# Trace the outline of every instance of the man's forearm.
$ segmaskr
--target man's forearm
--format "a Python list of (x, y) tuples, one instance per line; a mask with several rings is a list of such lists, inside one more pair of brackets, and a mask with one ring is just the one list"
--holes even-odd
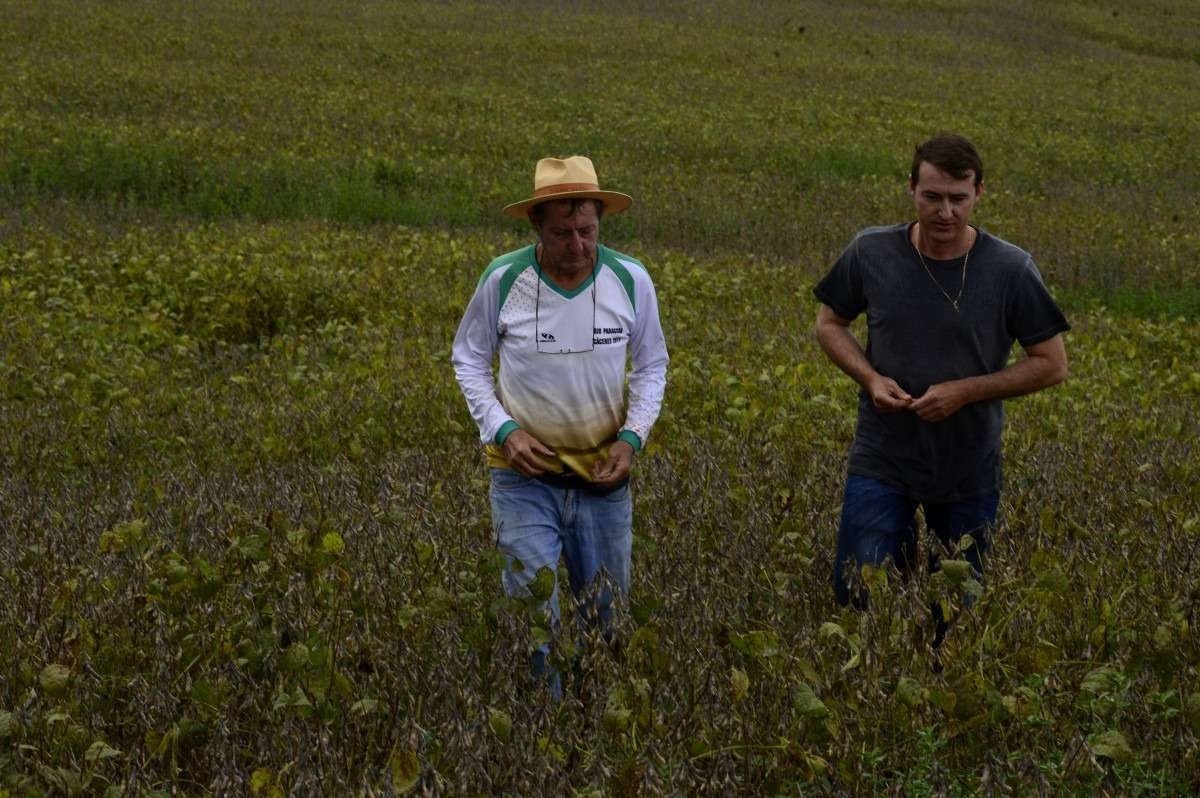
[(1042, 356), (1028, 356), (995, 373), (966, 378), (957, 381), (966, 393), (966, 403), (1011, 398), (1026, 395), (1053, 386), (1066, 377), (1065, 368), (1050, 358)]
[(816, 336), (819, 344), (825, 353), (835, 365), (864, 388), (868, 388), (871, 380), (878, 376), (857, 340), (847, 327), (835, 323), (819, 323), (816, 328)]

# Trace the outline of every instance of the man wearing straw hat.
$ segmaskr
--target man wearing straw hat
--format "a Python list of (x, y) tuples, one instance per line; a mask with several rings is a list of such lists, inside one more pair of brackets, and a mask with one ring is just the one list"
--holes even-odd
[[(483, 273), (458, 328), (451, 353), (457, 380), (480, 432), (490, 470), (492, 523), (499, 549), (507, 558), (502, 584), (511, 596), (529, 596), (532, 580), (535, 596), (552, 586), (547, 605), (554, 627), (559, 619), (558, 590), (552, 579), (562, 555), (582, 613), (607, 628), (614, 597), (629, 592), (632, 537), (632, 505), (628, 483), (633, 457), (642, 448), (662, 406), (668, 357), (652, 281), (641, 262), (598, 243), (601, 217), (622, 212), (633, 202), (629, 195), (600, 189), (593, 163), (585, 156), (540, 159), (535, 168), (533, 196), (504, 208), (505, 215), (530, 221), (537, 242), (496, 258)], [(533, 654), (534, 673), (545, 678), (555, 696), (562, 695), (559, 674), (546, 664), (547, 644)], [(499, 354), (498, 380), (493, 374), (493, 358)]]

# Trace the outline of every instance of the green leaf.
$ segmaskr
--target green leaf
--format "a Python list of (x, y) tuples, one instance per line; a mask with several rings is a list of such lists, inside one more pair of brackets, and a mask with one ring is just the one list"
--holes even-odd
[(531, 638), (535, 644), (535, 648), (550, 643), (554, 638), (550, 629), (540, 624), (534, 624), (531, 628)]
[(498, 574), (503, 571), (505, 564), (505, 558), (502, 552), (495, 549), (491, 549), (481, 554), (479, 558), (477, 571), (482, 576), (488, 576)]
[(493, 734), (502, 742), (507, 743), (511, 738), (511, 733), (512, 723), (511, 718), (505, 711), (492, 707), (488, 707), (488, 725)]
[(146, 522), (140, 518), (135, 520), (119, 524), (101, 534), (99, 541), (99, 550), (103, 553), (119, 553), (129, 549), (139, 553), (146, 541)]
[(538, 738), (537, 745), (538, 751), (547, 755), (555, 761), (562, 763), (566, 761), (566, 754), (562, 747), (551, 739), (549, 736), (544, 735)]
[(1050, 594), (1059, 595), (1067, 593), (1070, 588), (1070, 582), (1063, 570), (1061, 554), (1050, 550), (1040, 550), (1033, 553), (1030, 559), (1030, 567), (1036, 578), (1035, 585), (1036, 589)]
[(1125, 737), (1119, 730), (1109, 730), (1091, 735), (1087, 740), (1088, 744), (1096, 755), (1103, 756), (1123, 764), (1128, 764), (1134, 761), (1135, 756)]
[(736, 703), (743, 701), (747, 696), (750, 684), (748, 675), (742, 670), (735, 667), (730, 670), (731, 690), (731, 694), (732, 700)]
[(338, 555), (344, 554), (345, 544), (343, 537), (339, 534), (335, 532), (329, 532), (322, 537), (321, 546), (322, 551), (327, 554)]
[(630, 613), (639, 625), (643, 625), (649, 622), (665, 605), (662, 599), (655, 596), (642, 596), (632, 600), (630, 604)]
[(895, 694), (900, 702), (911, 708), (916, 708), (925, 702), (928, 697), (928, 691), (916, 680), (908, 676), (902, 676), (899, 680)]
[(420, 762), (416, 752), (409, 750), (401, 751), (395, 747), (389, 756), (388, 765), (393, 789), (398, 793), (405, 793), (413, 789), (418, 783), (420, 779)]
[(961, 720), (966, 720), (979, 714), (984, 710), (986, 697), (990, 686), (984, 677), (978, 672), (968, 672), (955, 682), (954, 689), (956, 698), (954, 710), (954, 715)]
[(955, 692), (949, 689), (931, 688), (927, 692), (930, 703), (947, 713), (952, 713), (957, 703), (957, 696)]
[(877, 596), (883, 593), (887, 589), (888, 583), (888, 573), (886, 568), (880, 567), (865, 563), (860, 567), (860, 574), (863, 584), (872, 596)]
[(353, 704), (350, 709), (353, 714), (363, 716), (371, 714), (375, 712), (379, 704), (378, 700), (369, 698), (363, 698)]
[(532, 598), (539, 602), (547, 601), (551, 596), (554, 590), (556, 579), (555, 571), (548, 567), (544, 566), (537, 570), (535, 578), (529, 582), (528, 587), (529, 592)]
[(65, 694), (70, 683), (71, 673), (67, 667), (57, 663), (53, 663), (44, 667), (39, 675), (39, 683), (46, 694), (52, 697), (59, 697)]
[(774, 657), (779, 654), (779, 636), (774, 630), (753, 630), (742, 634), (735, 634), (731, 637), (731, 641), (735, 648), (749, 656), (758, 659)]
[(1119, 691), (1125, 676), (1117, 669), (1107, 665), (1095, 668), (1084, 677), (1080, 687), (1081, 691), (1096, 696), (1103, 695)]
[(285, 651), (281, 661), (281, 666), (285, 672), (292, 673), (298, 673), (306, 669), (310, 662), (311, 653), (309, 647), (302, 643), (298, 642), (292, 645)]
[(265, 562), (270, 556), (267, 540), (262, 534), (250, 533), (235, 540), (236, 549), (245, 558), (254, 562)]
[(250, 784), (252, 794), (255, 795), (265, 794), (271, 788), (275, 781), (275, 775), (272, 770), (265, 768), (258, 768), (252, 774)]
[(15, 737), (19, 729), (19, 722), (14, 714), (8, 711), (0, 711), (0, 740), (4, 740)]
[(64, 767), (42, 767), (41, 772), (42, 776), (55, 787), (57, 792), (70, 796), (74, 796), (83, 794), (84, 784), (83, 779), (79, 773)]
[(947, 582), (951, 585), (956, 586), (972, 576), (971, 565), (967, 560), (956, 560), (944, 559), (940, 561), (941, 572), (946, 575)]
[(1042, 641), (1036, 641), (1019, 645), (1016, 655), (1016, 663), (1021, 670), (1026, 673), (1043, 673), (1051, 667), (1060, 657), (1060, 651), (1050, 644)]
[(828, 772), (830, 768), (828, 761), (818, 755), (811, 754), (806, 751), (802, 753), (802, 760), (809, 770), (814, 776), (821, 776)]
[(89, 747), (85, 753), (85, 760), (89, 763), (93, 765), (103, 760), (121, 756), (120, 751), (110, 746), (102, 740), (95, 740)]
[(204, 745), (207, 741), (210, 734), (209, 728), (203, 723), (193, 719), (184, 717), (174, 727), (176, 743), (180, 751), (189, 751)]
[(629, 727), (633, 712), (627, 708), (619, 706), (606, 706), (602, 716), (602, 723), (605, 729), (611, 732), (616, 733), (623, 731)]
[(821, 719), (829, 716), (829, 709), (816, 695), (810, 686), (805, 683), (801, 683), (792, 690), (792, 698), (793, 708), (800, 714), (806, 717), (817, 719)]
[(1060, 569), (1055, 569), (1043, 573), (1038, 576), (1036, 583), (1037, 589), (1049, 593), (1057, 595), (1066, 594), (1070, 589), (1070, 581), (1064, 572)]
[(847, 635), (844, 629), (836, 623), (828, 621), (821, 624), (818, 630), (818, 638), (824, 640), (832, 638), (841, 639), (847, 639)]
[(194, 702), (207, 710), (217, 710), (222, 703), (223, 699), (221, 690), (206, 680), (200, 679), (193, 683), (189, 696)]

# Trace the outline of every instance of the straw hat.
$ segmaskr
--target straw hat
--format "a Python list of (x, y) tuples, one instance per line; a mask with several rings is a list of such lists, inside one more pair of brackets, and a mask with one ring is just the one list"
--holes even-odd
[(539, 159), (535, 170), (533, 195), (528, 199), (508, 205), (502, 210), (506, 215), (518, 219), (525, 219), (529, 209), (536, 205), (550, 200), (580, 198), (591, 198), (602, 201), (606, 216), (622, 212), (632, 204), (632, 197), (623, 193), (600, 190), (595, 170), (591, 160), (584, 156), (572, 156), (564, 159), (550, 158)]

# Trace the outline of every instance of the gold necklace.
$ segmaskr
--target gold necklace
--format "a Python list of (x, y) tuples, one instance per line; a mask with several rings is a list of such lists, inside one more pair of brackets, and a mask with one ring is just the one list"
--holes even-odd
[(965, 289), (965, 280), (968, 260), (971, 249), (970, 246), (964, 255), (961, 273), (961, 282), (959, 291), (957, 297), (953, 298), (947, 293), (940, 283), (934, 276), (924, 259), (919, 247), (919, 231), (915, 235), (918, 241), (913, 243), (914, 249), (918, 255), (920, 261), (930, 279), (936, 285), (953, 307), (956, 313), (960, 312), (959, 302), (961, 301), (963, 293)]

